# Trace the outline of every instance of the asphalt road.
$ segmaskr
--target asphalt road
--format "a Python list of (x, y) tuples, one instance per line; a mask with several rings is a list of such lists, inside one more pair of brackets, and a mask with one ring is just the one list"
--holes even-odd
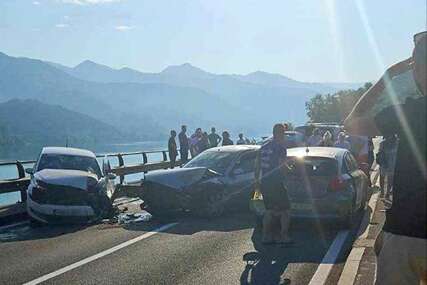
[[(339, 230), (333, 223), (317, 223), (313, 221), (293, 221), (292, 232), (295, 244), (287, 249), (276, 245), (264, 246), (260, 243), (260, 229), (254, 226), (254, 219), (250, 213), (231, 213), (221, 218), (210, 220), (182, 216), (173, 220), (155, 220), (137, 225), (125, 226), (101, 224), (84, 227), (66, 226), (31, 228), (27, 225), (6, 229), (0, 229), (0, 284), (21, 284), (32, 281), (34, 285), (41, 281), (54, 284), (309, 284), (314, 275), (322, 277), (325, 267), (331, 267), (329, 277), (325, 280), (325, 284), (335, 284), (339, 277), (340, 267), (350, 247), (355, 230), (347, 233)], [(336, 247), (337, 236), (347, 236), (344, 244)], [(329, 255), (339, 254), (337, 260), (333, 260)]]

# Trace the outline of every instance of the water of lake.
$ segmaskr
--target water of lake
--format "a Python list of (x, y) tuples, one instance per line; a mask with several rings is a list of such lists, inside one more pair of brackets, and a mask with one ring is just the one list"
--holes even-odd
[[(124, 144), (119, 144), (99, 146), (92, 150), (98, 154), (102, 154), (122, 152), (150, 151), (161, 150), (167, 150), (167, 141), (155, 141), (153, 142), (139, 142)], [(5, 166), (0, 166), (0, 180), (18, 178), (18, 172), (15, 165), (9, 165)], [(15, 193), (0, 194), (0, 205), (6, 205), (15, 203), (20, 201), (20, 193), (14, 192)], [(128, 156), (123, 156), (125, 165), (138, 164), (142, 163), (143, 161), (142, 155), (132, 155)], [(163, 161), (162, 153), (155, 153), (153, 154), (147, 154), (148, 162)], [(143, 178), (143, 174), (133, 174), (125, 177), (125, 181), (135, 181)], [(112, 167), (118, 166), (118, 161), (116, 157), (109, 157), (108, 159)], [(27, 160), (35, 160), (38, 154), (39, 150), (32, 155), (24, 158)], [(13, 157), (13, 154), (8, 154), (8, 158), (0, 158), (0, 161), (11, 161), (10, 157)], [(23, 166), (27, 168), (33, 167), (33, 164), (27, 164)], [(101, 166), (103, 158), (99, 158), (98, 160)]]

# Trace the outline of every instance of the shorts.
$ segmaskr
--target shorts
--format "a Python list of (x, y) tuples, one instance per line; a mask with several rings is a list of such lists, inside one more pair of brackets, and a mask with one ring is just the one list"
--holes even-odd
[(380, 250), (377, 265), (377, 270), (376, 285), (413, 284), (419, 285), (421, 280), (427, 281), (427, 239), (418, 238), (400, 235), (384, 232), (382, 246)]
[(270, 178), (261, 180), (261, 185), (260, 189), (263, 196), (263, 199), (266, 210), (275, 210), (284, 211), (290, 209), (290, 203), (287, 191), (288, 190), (284, 187), (282, 179), (278, 178)]

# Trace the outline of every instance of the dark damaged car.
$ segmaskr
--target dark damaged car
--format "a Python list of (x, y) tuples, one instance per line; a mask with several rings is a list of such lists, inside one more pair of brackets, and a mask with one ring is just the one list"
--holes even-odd
[(58, 223), (91, 222), (107, 216), (112, 212), (112, 204), (110, 198), (114, 191), (114, 174), (103, 175), (95, 156), (92, 152), (85, 150), (73, 148), (55, 147), (44, 147), (34, 167), (26, 170), (31, 176), (31, 182), (27, 191), (27, 211), (32, 221), (44, 223)]
[(209, 149), (200, 154), (182, 167), (177, 169), (154, 171), (146, 174), (143, 184), (143, 199), (150, 211), (162, 214), (177, 211), (190, 211), (200, 216), (209, 217), (219, 216), (229, 209), (247, 209), (249, 200), (253, 192), (254, 173), (256, 153), (260, 146), (247, 145), (241, 146), (228, 146)]

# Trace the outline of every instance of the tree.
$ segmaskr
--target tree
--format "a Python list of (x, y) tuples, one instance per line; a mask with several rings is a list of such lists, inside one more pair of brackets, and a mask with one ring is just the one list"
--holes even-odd
[(306, 103), (306, 108), (307, 114), (311, 122), (334, 122), (341, 123), (351, 111), (354, 106), (360, 98), (372, 85), (371, 83), (365, 83), (365, 85), (356, 90), (342, 90), (337, 92), (333, 94), (317, 94)]

